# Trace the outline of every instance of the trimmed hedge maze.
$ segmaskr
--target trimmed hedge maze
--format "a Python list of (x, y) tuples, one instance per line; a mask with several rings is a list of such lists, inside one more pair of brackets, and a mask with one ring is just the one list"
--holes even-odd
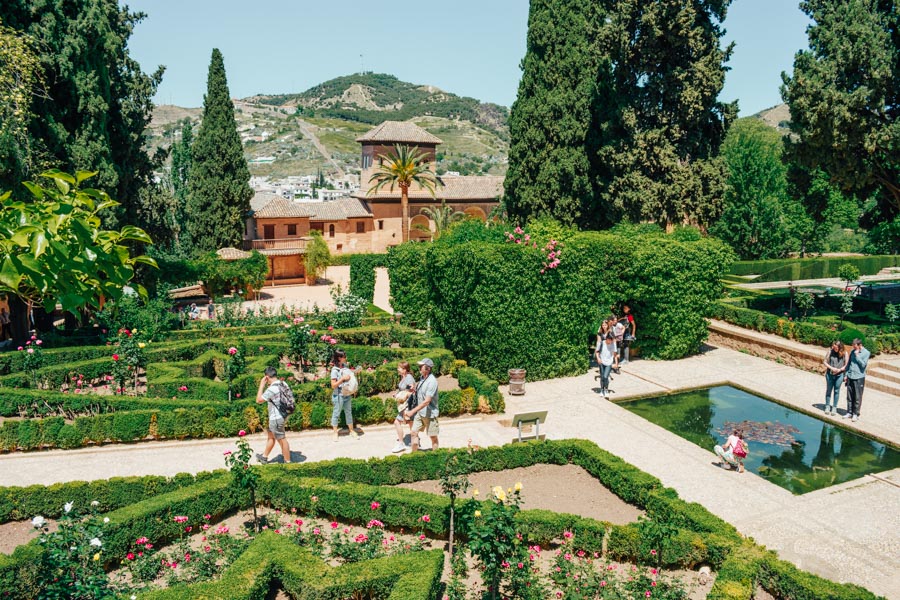
[[(474, 471), (500, 470), (542, 464), (577, 464), (621, 498), (643, 509), (651, 519), (671, 533), (660, 557), (663, 566), (691, 568), (708, 563), (718, 572), (710, 600), (750, 600), (758, 584), (778, 598), (858, 600), (873, 600), (877, 597), (859, 586), (834, 583), (804, 572), (738, 534), (734, 528), (699, 505), (683, 501), (660, 481), (585, 440), (565, 440), (511, 445), (477, 450), (465, 463)], [(327, 462), (261, 468), (258, 503), (361, 525), (373, 516), (372, 502), (378, 502), (377, 517), (390, 529), (424, 527), (428, 533), (441, 539), (448, 534), (449, 501), (446, 497), (389, 486), (402, 483), (439, 478), (449, 457), (467, 450), (439, 451), (364, 461), (343, 459)], [(149, 594), (151, 599), (186, 598), (260, 599), (266, 597), (272, 580), (277, 578), (293, 597), (313, 598), (362, 597), (414, 600), (438, 599), (443, 556), (436, 550), (355, 563), (334, 569), (273, 533), (262, 533), (217, 581), (177, 587)], [(128, 478), (98, 482), (0, 489), (0, 522), (40, 515), (58, 517), (64, 500), (84, 505), (96, 499), (109, 521), (103, 536), (105, 556), (121, 556), (137, 536), (145, 535), (161, 543), (177, 541), (182, 529), (172, 515), (188, 515), (193, 522), (208, 513), (213, 523), (247, 505), (247, 498), (235, 491), (225, 471), (166, 479), (155, 477)], [(531, 543), (547, 544), (565, 530), (573, 532), (579, 549), (603, 553), (611, 560), (633, 561), (656, 545), (644, 536), (641, 523), (621, 525), (542, 510), (525, 510), (517, 514), (519, 532)], [(30, 584), (40, 563), (42, 549), (36, 541), (17, 548), (11, 556), (0, 555), (0, 589), (5, 597), (31, 599), (37, 592)], [(468, 499), (459, 510), (474, 510), (480, 503)], [(423, 524), (417, 517), (430, 514), (430, 521)]]
[[(91, 444), (162, 439), (208, 438), (233, 436), (238, 430), (258, 431), (267, 427), (267, 408), (254, 402), (260, 375), (267, 366), (275, 366), (292, 386), (297, 402), (296, 412), (287, 421), (288, 430), (328, 427), (331, 412), (330, 387), (326, 379), (299, 383), (281, 360), (289, 351), (283, 324), (240, 328), (199, 329), (175, 332), (167, 340), (147, 344), (146, 396), (96, 394), (88, 385), (102, 388), (112, 368), (113, 345), (43, 350), (43, 367), (36, 372), (40, 389), (30, 388), (32, 376), (24, 371), (23, 352), (0, 354), (0, 417), (5, 418), (0, 430), (0, 450), (9, 451), (49, 448), (75, 448)], [(403, 359), (412, 363), (428, 356), (435, 362), (435, 372), (456, 376), (461, 389), (441, 393), (441, 414), (447, 417), (474, 412), (503, 412), (504, 404), (496, 382), (458, 360), (435, 339), (392, 323), (332, 331), (354, 366), (364, 366), (358, 375), (360, 388), (354, 402), (354, 420), (361, 425), (390, 422), (397, 412), (394, 400), (376, 397), (397, 387), (396, 364)], [(228, 348), (242, 342), (246, 348), (246, 371), (233, 380), (231, 401), (224, 375)]]

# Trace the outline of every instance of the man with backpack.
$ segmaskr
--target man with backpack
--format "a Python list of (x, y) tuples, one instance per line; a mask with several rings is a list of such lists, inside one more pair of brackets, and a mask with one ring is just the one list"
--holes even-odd
[(276, 377), (277, 370), (270, 366), (265, 369), (265, 374), (260, 381), (257, 397), (257, 403), (267, 403), (269, 424), (267, 432), (267, 441), (264, 453), (255, 455), (259, 463), (264, 464), (269, 462), (268, 455), (273, 450), (276, 439), (280, 443), (284, 463), (287, 464), (291, 462), (290, 450), (285, 431), (285, 422), (287, 418), (294, 410), (295, 405), (293, 393), (287, 384)]

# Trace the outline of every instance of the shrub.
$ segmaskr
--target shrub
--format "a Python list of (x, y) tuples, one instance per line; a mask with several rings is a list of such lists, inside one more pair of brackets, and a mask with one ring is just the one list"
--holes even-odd
[(349, 292), (354, 295), (365, 299), (369, 302), (374, 301), (374, 295), (376, 275), (375, 269), (379, 267), (386, 267), (388, 254), (358, 254), (352, 256), (349, 262), (350, 268), (350, 283)]
[(324, 275), (326, 268), (330, 265), (331, 255), (327, 243), (323, 238), (321, 233), (315, 229), (310, 232), (312, 239), (307, 246), (305, 257), (305, 276), (308, 283), (315, 283), (318, 278)]

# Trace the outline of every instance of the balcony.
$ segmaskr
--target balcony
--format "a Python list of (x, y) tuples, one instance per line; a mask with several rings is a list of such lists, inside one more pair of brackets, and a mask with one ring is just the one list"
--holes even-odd
[(252, 250), (305, 250), (308, 242), (312, 238), (306, 237), (297, 237), (293, 238), (259, 239), (251, 240), (243, 240), (243, 250), (247, 251)]

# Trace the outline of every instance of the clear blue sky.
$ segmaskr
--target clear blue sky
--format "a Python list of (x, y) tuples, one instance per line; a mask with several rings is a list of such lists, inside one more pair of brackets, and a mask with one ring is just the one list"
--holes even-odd
[[(457, 0), (450, 2), (333, 0), (325, 3), (308, 0), (131, 0), (130, 9), (147, 13), (147, 18), (137, 26), (130, 43), (131, 53), (148, 73), (161, 64), (168, 67), (155, 101), (186, 106), (201, 106), (211, 49), (216, 46), (223, 52), (232, 97), (243, 97), (259, 93), (300, 92), (334, 77), (364, 70), (394, 74), (403, 81), (434, 85), (453, 93), (509, 106), (515, 101), (520, 75), (519, 65), (525, 50), (528, 0)], [(779, 103), (780, 72), (791, 69), (795, 51), (808, 46), (805, 31), (808, 21), (795, 0), (735, 0), (725, 21), (726, 41), (736, 41), (722, 100), (739, 99), (741, 115), (749, 115)]]

